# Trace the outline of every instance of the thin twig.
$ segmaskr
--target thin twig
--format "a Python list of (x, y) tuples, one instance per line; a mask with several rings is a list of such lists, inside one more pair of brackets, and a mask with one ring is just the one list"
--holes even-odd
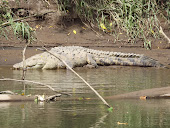
[(90, 26), (86, 24), (86, 23), (81, 20), (83, 24), (94, 32), (95, 32), (98, 37), (102, 37), (102, 34), (99, 33), (93, 29), (91, 25)]
[[(13, 20), (13, 22), (17, 22), (20, 21), (34, 17), (36, 17), (42, 15), (42, 16), (48, 14), (49, 13), (53, 13), (57, 11), (48, 11), (43, 13), (37, 14), (36, 14), (29, 16), (17, 19)], [(2, 24), (0, 24), (0, 27), (6, 27), (10, 25), (11, 25), (11, 23), (7, 21), (8, 22), (6, 22)]]
[(85, 80), (77, 73), (63, 60), (48, 50), (44, 47), (43, 47), (46, 51), (61, 61), (65, 64), (68, 69), (69, 69), (83, 81), (95, 94), (100, 98), (107, 107), (112, 108), (110, 106), (102, 97), (89, 83)]
[(25, 57), (25, 53), (26, 49), (29, 44), (26, 44), (23, 50), (23, 71), (22, 80), (24, 80), (26, 75), (26, 69), (27, 71), (26, 66)]
[(49, 85), (43, 83), (31, 81), (29, 80), (20, 80), (8, 78), (2, 78), (4, 79), (0, 79), (0, 81), (10, 81), (23, 82), (36, 84), (48, 87), (48, 88), (57, 93), (58, 93), (66, 95), (72, 95), (70, 94), (57, 91)]
[(160, 31), (159, 31), (168, 41), (168, 43), (170, 43), (170, 39), (169, 38), (163, 31), (162, 27), (160, 25)]

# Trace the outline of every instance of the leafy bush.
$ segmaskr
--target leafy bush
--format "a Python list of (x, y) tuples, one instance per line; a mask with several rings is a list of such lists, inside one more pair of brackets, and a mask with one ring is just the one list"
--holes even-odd
[(10, 7), (8, 5), (8, 1), (4, 0), (1, 2), (0, 9), (0, 32), (1, 30), (0, 36), (3, 36), (7, 38), (8, 40), (7, 32), (8, 34), (9, 29), (7, 29), (7, 26), (13, 29), (10, 30), (13, 30), (14, 35), (19, 39), (27, 41), (25, 42), (27, 43), (31, 43), (35, 38), (34, 39), (34, 34), (33, 34), (34, 32), (27, 22), (23, 22), (18, 20), (14, 20), (13, 17), (15, 16), (12, 12)]
[[(166, 12), (166, 16), (164, 15), (167, 20), (169, 20), (170, 13), (169, 10), (170, 5), (169, 7), (170, 2), (166, 1), (165, 2), (161, 0), (72, 0), (74, 1), (66, 0), (59, 0), (59, 2), (58, 2), (63, 9), (68, 11), (72, 10), (78, 14), (78, 15), (81, 19), (89, 22), (100, 29), (101, 29), (107, 33), (108, 33), (112, 34), (116, 36), (119, 32), (124, 32), (128, 35), (129, 39), (133, 41), (134, 43), (137, 38), (141, 38), (146, 42), (144, 43), (150, 42), (146, 40), (148, 36), (158, 37), (159, 27), (159, 21), (157, 17), (161, 12), (161, 8), (165, 8)], [(158, 2), (161, 1), (161, 3)], [(147, 46), (149, 45), (144, 45)]]

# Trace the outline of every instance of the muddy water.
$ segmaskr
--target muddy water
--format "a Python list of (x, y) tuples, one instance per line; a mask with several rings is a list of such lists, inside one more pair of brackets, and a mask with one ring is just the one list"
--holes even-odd
[[(85, 128), (112, 128), (116, 127), (137, 128), (160, 128), (158, 127), (166, 128), (170, 127), (170, 100), (164, 100), (108, 100), (108, 102), (114, 109), (113, 113), (108, 113), (106, 108), (100, 100), (78, 101), (60, 101), (52, 103), (40, 103), (30, 102), (0, 103), (0, 128), (31, 128), (29, 127), (38, 128)], [(117, 68), (111, 67), (107, 68), (89, 69), (81, 68), (74, 69), (86, 80), (103, 96), (109, 96), (134, 91), (151, 88), (160, 87), (170, 86), (170, 70), (164, 69), (147, 68), (131, 67), (115, 67)], [(88, 87), (78, 78), (71, 72), (67, 70), (51, 70), (47, 71), (37, 70), (31, 70), (27, 72), (26, 79), (40, 82), (49, 84), (57, 90), (64, 92), (71, 93), (73, 97), (96, 97)], [(5, 90), (9, 90), (13, 91), (17, 93), (22, 93), (25, 86), (25, 94), (45, 94), (49, 95), (54, 93), (48, 89), (44, 87), (31, 84), (27, 84), (9, 81), (4, 82), (0, 81), (0, 91)], [(4, 67), (0, 66), (0, 77), (5, 77), (17, 79), (21, 79), (22, 75), (22, 71), (12, 70), (8, 67)]]

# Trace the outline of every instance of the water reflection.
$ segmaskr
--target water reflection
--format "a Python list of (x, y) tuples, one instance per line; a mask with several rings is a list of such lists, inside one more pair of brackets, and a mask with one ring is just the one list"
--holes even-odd
[[(148, 100), (144, 101), (138, 100), (108, 100), (109, 104), (113, 105), (114, 110), (112, 113), (108, 113), (106, 108), (99, 99), (92, 101), (60, 101), (52, 103), (38, 103), (31, 102), (9, 103), (0, 103), (0, 124), (1, 128), (16, 128), (21, 127), (28, 128), (32, 127), (41, 128), (53, 127), (62, 128), (110, 128), (116, 127), (137, 128), (143, 128), (170, 127), (170, 100)], [(103, 96), (112, 95), (133, 91), (150, 88), (157, 87), (170, 86), (170, 75), (169, 70), (165, 69), (145, 68), (130, 67), (120, 68), (113, 68), (109, 68), (89, 69), (80, 68), (74, 69), (85, 79)], [(61, 91), (73, 93), (73, 96), (77, 97), (81, 96), (90, 97), (96, 97), (88, 87), (78, 78), (73, 73), (68, 70), (29, 70), (27, 72), (26, 79), (50, 84), (54, 88)], [(10, 90), (18, 92), (23, 90), (23, 83), (19, 83), (15, 82), (7, 81), (6, 82), (0, 81), (0, 90)], [(10, 78), (21, 79), (22, 75), (22, 71), (12, 70), (8, 67), (0, 67), (0, 77), (6, 77)], [(39, 94), (46, 93), (50, 94), (52, 92), (41, 86), (36, 86), (32, 84), (26, 84), (26, 94)], [(118, 122), (123, 123), (128, 123), (126, 124), (118, 124)]]
[[(134, 128), (169, 127), (170, 115), (170, 102), (167, 100), (163, 100), (141, 101), (127, 101), (123, 100), (121, 101), (108, 101), (114, 106), (114, 110), (112, 113), (108, 113), (103, 105), (96, 102), (95, 103), (87, 102), (69, 102), (49, 103), (42, 104), (30, 103), (12, 103), (5, 108), (0, 108), (0, 116), (1, 118), (0, 123), (2, 128), (6, 128), (15, 127), (13, 128), (22, 127), (30, 127), (43, 128), (47, 127), (54, 128), (52, 127), (65, 128), (69, 127), (74, 128), (104, 128), (123, 127)], [(128, 123), (126, 124), (118, 124), (118, 122), (123, 123)]]
[[(131, 68), (129, 67), (125, 67), (127, 68), (105, 68), (93, 69), (89, 70), (82, 68), (76, 69), (77, 72), (88, 82), (100, 92), (104, 95), (113, 95), (115, 94), (144, 89), (150, 88), (157, 87), (169, 86), (170, 82), (169, 81), (170, 76), (168, 71), (165, 69), (145, 68), (139, 68), (135, 67)], [(27, 73), (26, 79), (45, 83), (49, 84), (54, 88), (59, 91), (63, 91), (77, 93), (84, 93), (84, 92), (88, 93), (92, 91), (76, 76), (70, 71), (68, 70), (28, 70)], [(7, 77), (11, 77), (16, 79), (20, 79), (22, 76), (22, 71), (15, 70), (12, 70), (4, 72), (10, 72), (7, 74)], [(18, 87), (18, 83), (16, 83), (12, 86), (14, 86), (17, 84)], [(41, 87), (37, 87), (37, 89), (43, 88)]]

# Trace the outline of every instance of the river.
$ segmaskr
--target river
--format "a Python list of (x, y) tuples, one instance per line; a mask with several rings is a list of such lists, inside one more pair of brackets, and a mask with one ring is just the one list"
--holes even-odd
[[(99, 100), (89, 100), (85, 101), (81, 100), (77, 101), (60, 101), (47, 103), (25, 102), (6, 102), (0, 103), (0, 128), (73, 128), (146, 128), (166, 128), (170, 127), (170, 99), (134, 100), (126, 99), (118, 100), (109, 100), (106, 101), (113, 107), (113, 112), (108, 112), (106, 106)], [(76, 68), (75, 71), (78, 73), (100, 93), (103, 97), (108, 96), (146, 89), (153, 88), (170, 86), (170, 74), (169, 69), (144, 68), (138, 67), (120, 67), (101, 67), (97, 69)], [(26, 79), (29, 80), (48, 84), (59, 91), (72, 94), (72, 97), (80, 97), (97, 98), (97, 96), (76, 76), (69, 70), (62, 69), (58, 70), (28, 70), (26, 74)], [(55, 94), (49, 89), (39, 85), (19, 83), (12, 81), (0, 81), (0, 91), (9, 90), (20, 94), (24, 92), (26, 96), (30, 94), (34, 95), (38, 94), (42, 95), (43, 94), (50, 95)], [(16, 70), (12, 70), (10, 66), (0, 66), (0, 77), (17, 79), (21, 79), (22, 75), (22, 71)]]

